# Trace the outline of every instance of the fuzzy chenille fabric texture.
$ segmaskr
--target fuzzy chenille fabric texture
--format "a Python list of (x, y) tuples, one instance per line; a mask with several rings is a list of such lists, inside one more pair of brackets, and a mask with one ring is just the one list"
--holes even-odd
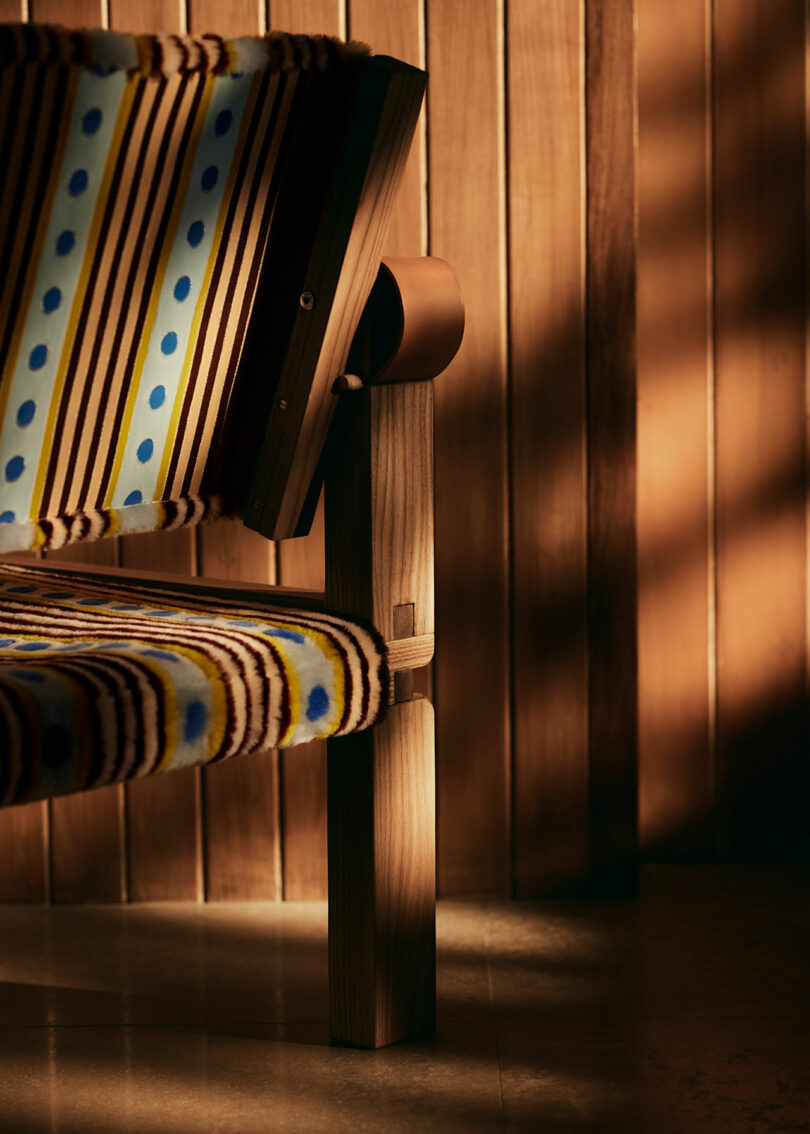
[(352, 732), (373, 725), (384, 712), (388, 692), (384, 645), (374, 630), (333, 614), (271, 607), (99, 580), (41, 568), (5, 564), (0, 569), (0, 805), (25, 802), (179, 768), (222, 760), (239, 754)]
[(290, 142), (323, 76), (360, 67), (369, 49), (325, 37), (272, 34), (229, 41), (217, 36), (138, 36), (17, 24), (0, 26), (0, 492), (0, 551), (57, 548), (76, 541), (183, 526), (216, 517), (222, 511), (219, 454), (261, 274), (286, 268), (264, 262)]

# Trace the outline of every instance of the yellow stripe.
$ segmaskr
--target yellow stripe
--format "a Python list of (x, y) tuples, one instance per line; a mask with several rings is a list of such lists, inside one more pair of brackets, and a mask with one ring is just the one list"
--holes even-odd
[[(20, 346), (25, 329), (40, 262), (48, 230), (48, 224), (55, 195), (59, 187), (60, 177), (50, 177), (42, 210), (36, 220), (36, 235), (19, 311), (26, 313), (26, 317), (17, 319), (11, 342), (6, 371), (8, 382), (0, 382), (0, 422), (4, 421), (7, 404), (17, 363)], [(81, 67), (71, 67), (62, 121), (52, 162), (53, 169), (61, 169), (71, 125), (72, 113), (81, 73)], [(35, 510), (31, 507), (30, 512), (32, 516)], [(37, 500), (36, 491), (33, 499)]]
[[(168, 265), (185, 204), (185, 200), (193, 170), (195, 156), (207, 115), (208, 108), (213, 92), (215, 79), (206, 79), (188, 150), (184, 160), (182, 178), (179, 185), (174, 209), (166, 233), (130, 386), (109, 483), (104, 500), (104, 507), (110, 509), (125, 454), (132, 419)], [(157, 484), (157, 496), (163, 478), (162, 469)]]
[(55, 423), (61, 402), (66, 373), (76, 334), (76, 330), (86, 291), (87, 283), (108, 198), (115, 165), (119, 154), (122, 138), (129, 116), (136, 89), (136, 82), (128, 81), (125, 86), (115, 125), (86, 244), (84, 257), (67, 326), (64, 343), (55, 380), (41, 451), (32, 500), (31, 514), (34, 518), (39, 512), (46, 475), (51, 453)]
[(263, 76), (259, 73), (253, 80), (243, 113), (241, 129), (232, 160), (228, 181), (223, 196), (204, 276), (190, 330), (188, 344), (173, 406), (157, 482), (158, 492), (165, 489), (169, 466), (173, 452), (189, 374), (197, 343), (200, 325), (208, 295), (208, 291), (219, 248), (222, 231), (230, 204), (240, 161), (244, 150), (251, 117)]

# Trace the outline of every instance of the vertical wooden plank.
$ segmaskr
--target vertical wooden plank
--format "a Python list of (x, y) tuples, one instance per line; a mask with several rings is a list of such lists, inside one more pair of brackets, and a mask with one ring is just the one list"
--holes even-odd
[(804, 120), (805, 16), (803, 0), (787, 0), (777, 5), (761, 0), (716, 0), (714, 11), (715, 103), (717, 537), (717, 583), (719, 842), (722, 857), (740, 859), (791, 859), (808, 854), (807, 751), (805, 725), (806, 608), (805, 485), (805, 124)]
[[(282, 851), (284, 898), (290, 900), (322, 899), (326, 897), (327, 885), (326, 811), (327, 807), (326, 766), (326, 746), (324, 742), (314, 742), (280, 754), (281, 767), (283, 844)], [(321, 498), (310, 535), (300, 539), (285, 541), (277, 546), (280, 584), (323, 590), (324, 585), (323, 498)], [(344, 0), (270, 0), (269, 16), (271, 28), (297, 33), (310, 32), (344, 36), (346, 29)]]
[(102, 12), (99, 0), (29, 0), (29, 17), (32, 22), (60, 24), (67, 27), (102, 27)]
[(21, 0), (0, 0), (0, 19), (4, 22), (10, 22), (21, 21), (23, 18), (23, 8)]
[[(126, 785), (127, 859), (130, 900), (201, 899), (203, 894), (200, 807), (200, 769), (186, 769), (167, 776), (135, 781)], [(194, 533), (190, 529), (171, 533), (158, 533), (127, 538), (121, 541), (121, 564), (126, 567), (169, 571), (192, 576), (196, 568)], [(111, 0), (111, 27), (136, 32), (170, 31), (185, 31), (185, 6), (175, 0)]]
[[(424, 0), (350, 0), (348, 37), (370, 44), (376, 54), (387, 54), (420, 68), (425, 68)], [(427, 251), (426, 140), (427, 102), (421, 114), (385, 242), (385, 255), (403, 257), (424, 255)]]
[(186, 31), (186, 7), (185, 0), (109, 0), (110, 18), (110, 27), (117, 30), (135, 33), (144, 33), (165, 32), (174, 33)]
[(639, 569), (639, 842), (646, 857), (681, 860), (710, 858), (713, 851), (713, 488), (713, 355), (711, 329), (710, 74), (710, 6), (706, 0), (691, 0), (663, 6), (653, 0), (638, 0), (639, 229), (638, 246), (638, 455), (637, 486)]
[(47, 847), (47, 805), (41, 801), (29, 804), (4, 809), (0, 814), (0, 903), (40, 903), (46, 901), (49, 895), (49, 877)]
[[(206, 897), (211, 900), (264, 900), (281, 898), (279, 768), (277, 753), (271, 750), (203, 769), (203, 820)], [(275, 545), (236, 522), (203, 525), (198, 531), (199, 573), (211, 577), (268, 583), (276, 582)], [(193, 0), (189, 7), (190, 31), (197, 33), (210, 29), (226, 35), (256, 34), (263, 29), (264, 4), (243, 0), (224, 9), (208, 0)]]
[(584, 95), (584, 29), (582, 5), (561, 0), (538, 7), (529, 0), (516, 0), (508, 8), (509, 170), (513, 647), (514, 843), (515, 892), (521, 897), (568, 890), (583, 885), (588, 873), (587, 495), (585, 370)]
[(628, 893), (635, 885), (637, 826), (637, 585), (636, 546), (635, 165), (634, 0), (586, 0), (587, 255), (587, 308), (589, 479), (589, 626), (591, 854), (592, 883), (597, 890)]
[(431, 253), (446, 259), (459, 275), (467, 312), (466, 336), (456, 359), (436, 383), (436, 638), (435, 681), (437, 714), (439, 893), (444, 894), (506, 894), (510, 888), (508, 812), (509, 798), (508, 713), (509, 679), (507, 565), (507, 502), (503, 8), (501, 0), (471, 0), (461, 13), (454, 0), (430, 0), (427, 10), (427, 64), (431, 76), (429, 94), (429, 216)]

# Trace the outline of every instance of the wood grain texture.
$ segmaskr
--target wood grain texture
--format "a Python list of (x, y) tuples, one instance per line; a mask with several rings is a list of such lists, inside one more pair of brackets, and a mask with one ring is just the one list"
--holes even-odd
[(450, 262), (459, 278), (467, 312), (466, 336), (456, 359), (436, 383), (437, 654), (434, 665), (437, 712), (439, 894), (506, 894), (510, 888), (509, 843), (509, 647), (508, 643), (506, 333), (503, 16), (501, 0), (472, 0), (461, 15), (455, 0), (430, 0), (427, 16), (427, 65), (430, 76), (428, 137), (430, 252)]
[[(421, 0), (350, 0), (348, 36), (370, 44), (375, 53), (388, 54), (421, 69), (425, 68), (425, 44), (424, 5)], [(426, 143), (427, 106), (422, 110), (383, 248), (384, 256), (419, 256), (427, 254)]]
[(23, 20), (23, 7), (20, 0), (0, 0), (0, 20), (7, 22), (16, 22)]
[(342, 394), (340, 448), (326, 485), (327, 605), (373, 622), (387, 641), (395, 638), (395, 608), (413, 603), (414, 635), (432, 635), (434, 627), (433, 512), (433, 391), (431, 382), (365, 388), (357, 393)]
[(146, 33), (165, 32), (174, 33), (186, 31), (186, 11), (185, 0), (109, 0), (110, 16), (110, 27), (117, 30), (133, 33)]
[(29, 17), (32, 22), (60, 24), (69, 27), (102, 27), (102, 9), (99, 0), (29, 0)]
[(121, 903), (127, 900), (124, 836), (124, 793), (120, 784), (50, 800), (50, 848), (51, 900), (56, 904), (105, 903)]
[(434, 726), (432, 706), (422, 699), (391, 706), (386, 721), (372, 729), (329, 742), (329, 915), (330, 1031), (334, 1041), (375, 1048), (433, 1029), (435, 1018), (435, 861)]
[(713, 350), (711, 316), (711, 182), (710, 27), (706, 0), (690, 0), (674, 5), (638, 0), (639, 228), (638, 253), (638, 454), (637, 487), (639, 568), (639, 819), (641, 852), (656, 859), (707, 859), (713, 855), (714, 769), (713, 704)]
[(325, 34), (345, 37), (346, 25), (344, 0), (269, 0), (269, 26), (274, 29), (281, 30), (296, 34)]
[(240, 901), (276, 900), (281, 898), (281, 872), (279, 818), (279, 778), (277, 753), (273, 750), (240, 757), (203, 769), (203, 785), (205, 832), (206, 899), (213, 901), (235, 900)]
[(719, 850), (724, 858), (784, 860), (808, 855), (807, 813), (806, 654), (805, 436), (806, 278), (805, 9), (800, 0), (775, 6), (760, 0), (717, 0), (714, 7), (715, 117), (717, 529), (718, 769), (720, 789)]
[(564, 0), (539, 6), (528, 0), (510, 4), (508, 53), (510, 117), (509, 139), (512, 545), (513, 644), (513, 844), (515, 893), (521, 897), (580, 888), (588, 873), (587, 491), (585, 355), (585, 214), (575, 203), (584, 201), (584, 32), (582, 7)]
[(49, 896), (49, 866), (47, 850), (48, 827), (47, 822), (47, 804), (42, 801), (5, 809), (0, 812), (0, 903), (41, 903), (47, 901)]
[(227, 4), (218, 0), (188, 0), (188, 17), (189, 31), (195, 34), (204, 34), (209, 31), (228, 37), (234, 37), (252, 34), (258, 34), (265, 30), (265, 5), (262, 0), (228, 0)]
[(638, 728), (637, 723), (636, 406), (635, 311), (635, 137), (634, 0), (589, 0), (586, 6), (587, 222), (588, 286), (587, 299), (589, 507), (590, 858), (592, 886), (612, 893), (633, 892), (636, 877)]

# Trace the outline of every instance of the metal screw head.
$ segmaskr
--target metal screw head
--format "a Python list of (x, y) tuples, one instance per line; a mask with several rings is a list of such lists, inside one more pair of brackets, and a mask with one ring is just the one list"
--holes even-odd
[(284, 399), (280, 399), (278, 403), (279, 410), (285, 411), (288, 407), (288, 402)]
[(306, 310), (311, 310), (314, 305), (314, 294), (310, 291), (305, 291), (301, 293), (299, 300), (301, 307)]

